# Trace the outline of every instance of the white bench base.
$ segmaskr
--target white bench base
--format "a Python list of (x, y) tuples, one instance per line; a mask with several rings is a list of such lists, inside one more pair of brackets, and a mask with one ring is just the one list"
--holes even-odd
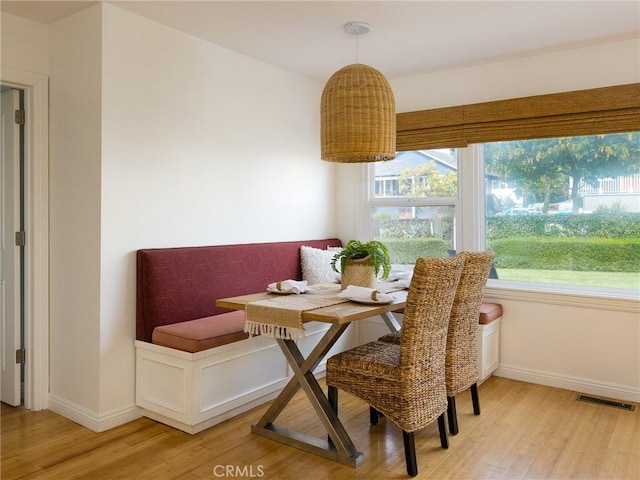
[(499, 367), (500, 357), (500, 328), (501, 316), (486, 324), (479, 324), (477, 337), (478, 353), (478, 363), (479, 373), (478, 386), (482, 383)]
[[(142, 410), (144, 416), (189, 433), (194, 434), (275, 398), (289, 380), (291, 372), (281, 351), (273, 339), (260, 336), (195, 353), (191, 353), (136, 340), (136, 403)], [(299, 348), (306, 355), (322, 336), (328, 325), (316, 322), (305, 323), (306, 338), (299, 342)], [(354, 346), (350, 328), (331, 350), (328, 356)], [(319, 376), (324, 375), (325, 363), (321, 363), (315, 373)]]

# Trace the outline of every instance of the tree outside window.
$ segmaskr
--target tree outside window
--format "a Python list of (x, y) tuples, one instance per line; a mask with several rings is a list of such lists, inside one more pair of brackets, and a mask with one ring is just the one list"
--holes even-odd
[(500, 278), (517, 280), (640, 289), (640, 132), (501, 142), (485, 144), (485, 179), (487, 202), (485, 210), (487, 247), (496, 251), (496, 264)]
[(502, 177), (507, 181), (517, 184), (518, 188), (526, 203), (538, 203), (542, 213), (549, 213), (549, 205), (555, 199), (566, 198), (571, 204), (573, 213), (580, 213), (582, 206), (580, 187), (586, 185), (597, 186), (602, 179), (618, 176), (629, 176), (640, 172), (640, 133), (629, 133), (516, 141), (490, 143), (485, 145), (485, 160), (487, 170)]

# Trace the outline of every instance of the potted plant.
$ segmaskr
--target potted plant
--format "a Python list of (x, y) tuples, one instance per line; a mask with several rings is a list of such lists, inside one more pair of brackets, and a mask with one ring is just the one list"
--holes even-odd
[[(375, 240), (368, 242), (363, 242), (356, 240), (350, 240), (342, 250), (334, 255), (331, 264), (332, 269), (337, 272), (342, 274), (341, 284), (343, 289), (348, 285), (355, 285), (375, 288), (378, 274), (381, 272), (381, 279), (387, 278), (391, 268), (390, 256), (387, 247), (379, 241)], [(340, 271), (337, 267), (338, 262), (340, 262)]]

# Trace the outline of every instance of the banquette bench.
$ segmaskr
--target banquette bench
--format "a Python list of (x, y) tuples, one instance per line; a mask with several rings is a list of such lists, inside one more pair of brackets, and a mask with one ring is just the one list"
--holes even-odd
[[(273, 339), (260, 336), (249, 338), (244, 332), (244, 313), (216, 307), (216, 299), (263, 291), (269, 283), (286, 279), (304, 279), (305, 267), (311, 283), (328, 280), (317, 278), (322, 268), (312, 263), (323, 262), (325, 270), (333, 253), (327, 251), (328, 247), (341, 247), (339, 239), (137, 250), (137, 272), (136, 272), (136, 403), (147, 417), (193, 434), (274, 398), (292, 375), (285, 359)], [(498, 366), (499, 324), (503, 308), (499, 304), (482, 304), (478, 339), (481, 382)], [(385, 330), (374, 332), (372, 340), (389, 331), (380, 319), (370, 319), (365, 324), (364, 334), (356, 334), (350, 328), (332, 350), (334, 352), (355, 346), (356, 337), (367, 342), (371, 333), (365, 325), (372, 322)], [(329, 326), (316, 322), (305, 324), (306, 339), (299, 341), (299, 347), (306, 356)], [(323, 373), (324, 363), (319, 366), (315, 373)]]
[[(242, 311), (230, 311), (216, 306), (217, 299), (264, 291), (269, 283), (289, 279), (302, 280), (301, 246), (311, 247), (319, 251), (341, 246), (341, 241), (337, 239), (170, 248), (141, 249), (137, 251), (136, 294), (136, 402), (146, 416), (190, 433), (195, 433), (274, 398), (291, 374), (283, 356), (273, 339), (258, 336), (250, 338), (243, 331), (244, 319)], [(306, 338), (300, 341), (300, 350), (311, 349), (328, 326), (313, 322), (306, 325)], [(335, 350), (352, 346), (352, 335), (344, 335)]]
[(478, 331), (477, 337), (478, 353), (478, 366), (479, 374), (478, 385), (484, 382), (499, 366), (500, 354), (499, 350), (500, 340), (500, 325), (503, 313), (503, 307), (500, 303), (482, 302), (480, 309)]

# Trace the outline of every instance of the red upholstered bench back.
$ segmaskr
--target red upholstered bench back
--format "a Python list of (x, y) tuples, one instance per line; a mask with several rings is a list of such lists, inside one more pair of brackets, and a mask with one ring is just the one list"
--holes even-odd
[(341, 241), (337, 239), (192, 247), (147, 249), (137, 250), (137, 280), (136, 339), (151, 342), (153, 329), (157, 326), (166, 325), (215, 315), (230, 311), (215, 306), (216, 299), (263, 291), (269, 283), (287, 279), (301, 279), (300, 247), (304, 245), (322, 249), (328, 246), (341, 246)]

